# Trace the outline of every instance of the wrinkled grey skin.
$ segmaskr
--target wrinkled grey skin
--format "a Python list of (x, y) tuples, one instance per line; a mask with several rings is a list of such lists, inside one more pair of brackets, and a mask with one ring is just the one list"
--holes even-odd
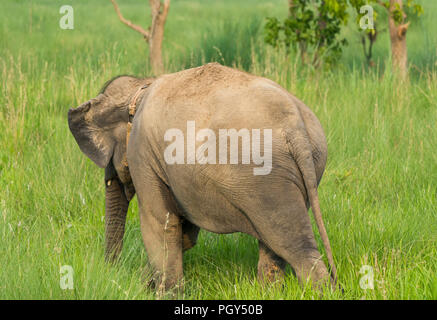
[[(304, 282), (310, 277), (316, 285), (335, 282), (335, 268), (320, 213), (317, 189), (325, 167), (327, 152), (326, 140), (321, 125), (309, 108), (274, 82), (213, 63), (200, 67), (162, 76), (156, 79), (140, 79), (124, 76), (111, 81), (97, 97), (68, 112), (69, 126), (81, 150), (100, 167), (105, 168), (106, 194), (106, 257), (111, 260), (119, 255), (122, 245), (126, 212), (130, 201), (135, 192), (138, 198), (142, 236), (150, 262), (156, 272), (155, 282), (160, 288), (169, 289), (178, 285), (183, 275), (183, 251), (195, 245), (199, 228), (218, 233), (244, 232), (259, 239), (259, 253), (258, 274), (261, 279), (273, 280), (282, 274), (286, 263), (290, 264), (300, 281)], [(164, 159), (164, 151), (170, 142), (164, 142), (164, 133), (171, 128), (178, 128), (186, 134), (186, 122), (195, 120), (196, 129), (209, 128), (217, 133), (219, 129), (257, 129), (270, 128), (273, 132), (273, 168), (269, 175), (253, 175), (254, 164), (190, 164), (168, 165)], [(308, 213), (310, 204), (313, 209), (331, 267), (332, 280), (318, 250)], [(126, 130), (128, 119), (128, 105), (138, 88), (148, 82), (152, 84), (141, 93), (126, 152)]]

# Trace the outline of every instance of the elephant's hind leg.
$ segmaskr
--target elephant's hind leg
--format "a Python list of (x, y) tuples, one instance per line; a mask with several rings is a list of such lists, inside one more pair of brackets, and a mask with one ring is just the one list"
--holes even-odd
[(317, 245), (306, 205), (305, 199), (300, 190), (293, 182), (286, 182), (274, 187), (282, 191), (280, 194), (270, 192), (267, 196), (264, 190), (264, 201), (256, 208), (251, 208), (257, 211), (255, 225), (257, 229), (261, 240), (272, 251), (290, 264), (299, 280), (302, 284), (306, 283), (308, 279), (311, 279), (313, 285), (318, 287), (323, 284), (329, 283), (330, 277), (321, 255), (318, 250)]
[(140, 186), (136, 187), (140, 210), (140, 214), (141, 230), (145, 247), (148, 254), (149, 262), (155, 270), (154, 281), (159, 294), (176, 287), (180, 287), (183, 275), (182, 256), (182, 222), (177, 209), (173, 196), (167, 186), (157, 177), (152, 172), (145, 181)]

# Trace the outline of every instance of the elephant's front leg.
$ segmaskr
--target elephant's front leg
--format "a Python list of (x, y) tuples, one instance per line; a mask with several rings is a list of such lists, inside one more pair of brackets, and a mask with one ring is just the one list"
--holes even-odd
[(278, 280), (282, 280), (284, 276), (284, 270), (286, 266), (286, 262), (278, 256), (263, 243), (259, 240), (259, 250), (258, 273), (258, 277), (260, 281), (264, 283), (269, 282), (273, 282)]
[(136, 183), (137, 194), (139, 203), (140, 213), (141, 230), (144, 243), (148, 256), (149, 262), (155, 271), (154, 276), (154, 280), (158, 293), (161, 294), (173, 288), (182, 288), (183, 269), (182, 262), (183, 257), (182, 252), (182, 223), (170, 191), (166, 185), (156, 178), (149, 178), (146, 185), (142, 185), (138, 188)]
[(122, 249), (124, 232), (125, 232), (125, 226), (126, 216), (129, 204), (124, 192), (123, 186), (116, 176), (108, 179), (105, 178), (106, 189), (105, 196), (105, 260), (113, 262), (118, 258)]

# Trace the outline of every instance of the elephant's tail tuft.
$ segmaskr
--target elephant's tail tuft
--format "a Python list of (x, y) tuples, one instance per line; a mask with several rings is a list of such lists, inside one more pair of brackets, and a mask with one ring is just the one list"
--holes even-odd
[(289, 150), (289, 151), (296, 163), (302, 175), (307, 194), (322, 241), (325, 249), (334, 283), (337, 283), (337, 273), (328, 236), (323, 221), (319, 201), (317, 189), (317, 180), (315, 168), (311, 150), (312, 148), (309, 137), (302, 119), (299, 119), (297, 126), (291, 129), (289, 128), (284, 129), (284, 133)]

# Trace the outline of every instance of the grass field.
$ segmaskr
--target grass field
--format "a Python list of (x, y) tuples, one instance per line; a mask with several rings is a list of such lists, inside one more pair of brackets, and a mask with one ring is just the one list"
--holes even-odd
[[(215, 60), (274, 80), (304, 101), (320, 119), (328, 139), (329, 152), (327, 167), (319, 189), (322, 209), (344, 293), (326, 292), (321, 296), (309, 288), (300, 286), (290, 271), (283, 285), (262, 287), (256, 280), (257, 242), (245, 234), (217, 235), (202, 231), (197, 246), (185, 254), (185, 292), (180, 298), (191, 299), (437, 299), (437, 33), (437, 1), (422, 0), (426, 15), (411, 25), (408, 35), (411, 76), (409, 83), (399, 87), (389, 68), (388, 33), (382, 33), (375, 50), (378, 67), (369, 71), (361, 65), (364, 60), (354, 26), (345, 31), (350, 43), (339, 65), (330, 72), (315, 73), (297, 66), (294, 58), (287, 59), (262, 44), (262, 25), (266, 16), (285, 16), (287, 1), (271, 0), (245, 0), (237, 1), (173, 0), (169, 15), (164, 46), (167, 70), (171, 72)], [(155, 293), (140, 282), (147, 260), (141, 237), (136, 199), (130, 207), (121, 262), (116, 266), (105, 264), (103, 252), (104, 222), (104, 195), (103, 172), (81, 153), (68, 129), (67, 110), (95, 96), (105, 81), (118, 74), (148, 75), (147, 48), (140, 36), (119, 22), (109, 1), (69, 1), (74, 8), (75, 30), (59, 29), (59, 9), (63, 2), (53, 0), (25, 1), (2, 0), (0, 6), (0, 299), (156, 299)], [(120, 0), (119, 4), (126, 17), (146, 27), (149, 21), (146, 1)], [(360, 269), (364, 264), (374, 268), (374, 290), (360, 289)], [(70, 264), (74, 270), (74, 290), (60, 289), (60, 268)]]

